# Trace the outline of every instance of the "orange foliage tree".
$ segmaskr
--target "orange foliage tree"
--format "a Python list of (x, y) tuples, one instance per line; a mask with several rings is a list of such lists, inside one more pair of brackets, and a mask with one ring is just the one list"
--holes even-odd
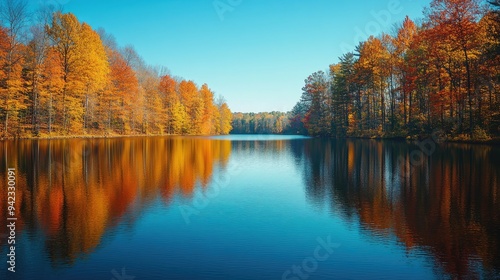
[[(303, 110), (295, 110), (289, 116), (291, 121), (301, 120), (305, 127), (317, 127), (319, 115), (333, 116), (323, 126), (330, 129), (309, 130), (309, 134), (342, 137), (347, 136), (370, 137), (417, 137), (428, 135), (437, 129), (441, 129), (446, 137), (459, 140), (465, 139), (484, 140), (500, 135), (500, 115), (498, 111), (500, 103), (497, 97), (500, 87), (500, 38), (500, 27), (499, 14), (492, 2), (489, 8), (482, 8), (480, 0), (433, 0), (430, 5), (424, 12), (425, 19), (419, 26), (406, 16), (393, 37), (386, 34), (374, 34), (365, 41), (360, 43), (353, 53), (353, 58), (349, 59), (349, 54), (339, 57), (340, 63), (332, 65), (330, 79), (324, 83), (332, 85), (324, 95), (323, 101), (313, 102), (303, 99), (297, 106)], [(322, 106), (329, 102), (330, 96), (332, 105), (327, 112), (322, 111)], [(306, 89), (310, 82), (306, 80)]]
[[(6, 0), (0, 11), (0, 16), (6, 26), (0, 26), (0, 107), (1, 137), (74, 135), (189, 134), (204, 134), (229, 133), (227, 106), (218, 108), (214, 103), (213, 93), (205, 83), (200, 89), (194, 82), (174, 78), (161, 69), (147, 65), (131, 46), (119, 48), (111, 35), (96, 31), (88, 24), (80, 21), (71, 13), (40, 11), (33, 26), (27, 27), (27, 1)], [(29, 38), (24, 45), (21, 39), (23, 30), (29, 31)], [(224, 129), (220, 128), (222, 114), (224, 118)]]

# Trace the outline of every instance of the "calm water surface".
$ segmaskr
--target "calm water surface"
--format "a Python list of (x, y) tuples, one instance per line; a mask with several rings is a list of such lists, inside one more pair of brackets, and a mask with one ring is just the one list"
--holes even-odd
[(226, 136), (222, 137), (177, 137), (19, 141), (0, 142), (0, 218), (3, 225), (7, 220), (7, 168), (16, 168), (16, 273), (7, 272), (7, 227), (0, 227), (1, 279), (319, 279), (491, 279), (500, 278), (500, 147), (460, 144), (437, 144), (430, 140), (420, 145), (392, 141), (358, 140), (341, 141), (283, 136)]

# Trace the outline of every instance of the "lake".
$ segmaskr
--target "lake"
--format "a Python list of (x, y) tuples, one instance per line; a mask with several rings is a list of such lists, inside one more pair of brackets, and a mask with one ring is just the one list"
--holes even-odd
[(0, 168), (1, 188), (0, 219), (7, 224), (9, 216), (7, 198), (8, 168), (15, 168), (15, 273), (8, 271), (7, 255), (11, 249), (7, 239), (13, 234), (5, 225), (0, 229), (1, 279), (336, 279), (411, 279), (500, 278), (500, 146), (443, 143), (431, 138), (415, 143), (375, 140), (335, 140), (288, 136), (256, 135), (232, 135), (216, 137), (166, 137), (98, 139), (26, 140), (0, 142)]

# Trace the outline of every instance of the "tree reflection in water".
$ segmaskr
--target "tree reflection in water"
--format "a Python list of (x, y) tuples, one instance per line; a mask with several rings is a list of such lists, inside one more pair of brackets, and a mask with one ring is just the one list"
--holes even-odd
[[(9, 167), (15, 166), (18, 174), (16, 204), (18, 211), (17, 232), (25, 230), (33, 232), (41, 228), (46, 234), (45, 245), (53, 263), (73, 263), (77, 257), (90, 252), (96, 248), (107, 230), (115, 225), (133, 208), (130, 215), (137, 215), (140, 210), (161, 194), (166, 204), (177, 194), (188, 197), (192, 195), (197, 185), (204, 188), (209, 183), (216, 165), (224, 169), (231, 154), (231, 142), (196, 138), (158, 138), (149, 138), (47, 140), (4, 142), (0, 151), (0, 170), (5, 171)], [(2, 203), (0, 207), (0, 219), (6, 221), (7, 205)], [(2, 185), (0, 197), (6, 197), (6, 188)], [(6, 234), (7, 228), (1, 227), (0, 234)]]
[[(395, 237), (409, 250), (416, 248), (422, 249), (435, 258), (437, 264), (453, 277), (488, 277), (489, 273), (498, 275), (500, 268), (500, 151), (498, 147), (463, 144), (440, 144), (429, 157), (425, 157), (421, 164), (413, 166), (413, 172), (408, 176), (404, 176), (405, 167), (401, 165), (401, 156), (405, 162), (409, 162), (411, 152), (420, 149), (417, 145), (399, 142), (368, 140), (352, 140), (340, 141), (316, 139), (301, 144), (297, 143), (292, 150), (298, 162), (303, 162), (303, 173), (307, 194), (312, 203), (320, 204), (329, 199), (331, 207), (344, 215), (346, 220), (359, 222), (368, 234), (387, 239)], [(479, 275), (476, 265), (482, 263), (485, 275)]]

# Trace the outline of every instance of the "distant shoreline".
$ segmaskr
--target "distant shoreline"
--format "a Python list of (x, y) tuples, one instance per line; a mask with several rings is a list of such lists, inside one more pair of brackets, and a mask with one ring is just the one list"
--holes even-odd
[[(400, 136), (389, 136), (385, 137), (379, 136), (374, 137), (364, 136), (350, 136), (338, 138), (327, 136), (309, 136), (307, 137), (316, 138), (332, 139), (343, 140), (351, 139), (364, 140), (385, 140), (405, 142), (409, 142), (420, 141), (431, 137), (430, 135), (427, 135), (416, 138), (407, 138)], [(500, 143), (500, 138), (491, 138), (493, 139), (482, 140), (452, 139), (444, 139), (439, 142), (450, 143), (476, 144), (480, 144), (499, 145)], [(228, 134), (231, 135), (295, 135), (306, 136), (308, 135), (294, 134), (249, 134), (240, 133), (236, 134)]]
[[(395, 137), (397, 136), (383, 137), (379, 136), (375, 137), (361, 136), (357, 137), (353, 136), (338, 138), (323, 136), (311, 136), (295, 134), (247, 134), (237, 133), (239, 134), (215, 135), (187, 135), (175, 134), (153, 135), (142, 134), (130, 135), (87, 135), (65, 136), (35, 137), (1, 137), (0, 141), (32, 140), (53, 140), (76, 139), (108, 139), (131, 138), (142, 138), (165, 137), (207, 137), (220, 136), (243, 135), (277, 135), (300, 136), (304, 136), (314, 138), (334, 139), (341, 140), (353, 139), (362, 140), (384, 140), (404, 142), (411, 142), (423, 140), (431, 136), (415, 138)], [(478, 140), (456, 139), (445, 139), (440, 142), (446, 143), (471, 144), (500, 145), (500, 138), (493, 138), (486, 140)]]

